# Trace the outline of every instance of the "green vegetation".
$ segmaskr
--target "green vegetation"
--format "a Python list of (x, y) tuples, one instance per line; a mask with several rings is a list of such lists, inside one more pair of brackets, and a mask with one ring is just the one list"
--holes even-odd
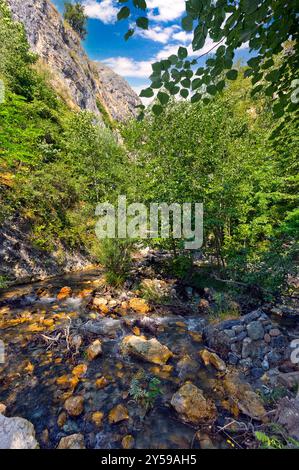
[[(240, 77), (208, 104), (176, 102), (170, 103), (163, 114), (154, 118), (149, 113), (142, 122), (133, 122), (122, 131), (129, 150), (135, 154), (136, 165), (134, 178), (137, 182), (135, 198), (147, 204), (158, 201), (183, 203), (184, 201), (203, 202), (205, 239), (203, 249), (204, 254), (216, 268), (218, 276), (239, 286), (243, 284), (256, 288), (264, 298), (284, 289), (287, 276), (294, 267), (298, 248), (295, 237), (295, 228), (298, 223), (298, 164), (295, 148), (296, 122), (291, 120), (282, 133), (288, 132), (283, 145), (281, 131), (269, 105), (269, 99), (263, 95), (250, 97), (251, 85), (249, 80)], [(174, 240), (177, 254), (182, 250), (180, 244)]]
[(84, 7), (81, 3), (77, 2), (74, 3), (66, 2), (64, 4), (64, 18), (74, 30), (77, 32), (81, 39), (85, 39), (87, 32), (86, 26), (87, 22), (87, 17), (84, 11)]
[[(173, 251), (173, 260), (165, 269), (173, 276), (189, 282), (202, 279), (205, 273), (226, 290), (237, 289), (266, 300), (285, 289), (288, 275), (294, 273), (298, 254), (298, 160), (296, 151), (298, 144), (297, 114), (282, 126), (282, 122), (272, 110), (272, 97), (262, 88), (253, 95), (251, 81), (240, 74), (233, 80), (225, 80), (225, 86), (206, 105), (201, 101), (192, 103), (169, 100), (163, 113), (155, 117), (149, 110), (142, 121), (133, 120), (121, 128), (123, 144), (119, 144), (112, 132), (114, 125), (98, 102), (106, 127), (102, 127), (95, 116), (88, 112), (72, 112), (47, 84), (44, 74), (35, 67), (37, 57), (30, 53), (23, 27), (12, 21), (4, 1), (0, 0), (0, 78), (5, 84), (5, 102), (0, 105), (0, 219), (16, 215), (30, 223), (32, 242), (40, 248), (50, 250), (60, 243), (72, 249), (88, 252), (101, 262), (107, 270), (107, 281), (115, 285), (121, 284), (129, 273), (133, 244), (125, 240), (116, 241), (104, 240), (100, 245), (95, 235), (95, 209), (98, 202), (116, 202), (119, 194), (126, 194), (128, 202), (164, 203), (204, 202), (204, 244), (201, 251), (206, 265), (194, 268), (192, 257), (184, 251), (183, 241), (174, 238), (150, 240), (153, 246)], [(226, 309), (220, 301), (219, 314), (226, 314)], [(292, 69), (288, 64), (291, 79)]]
[(130, 272), (132, 251), (134, 247), (134, 243), (132, 241), (124, 239), (110, 239), (108, 238), (101, 241), (99, 251), (99, 261), (105, 269), (105, 275), (107, 283), (116, 287), (123, 284)]
[[(200, 51), (207, 43), (210, 38), (214, 43), (207, 52), (196, 57), (188, 57), (188, 50), (184, 47), (180, 47), (177, 53), (152, 65), (153, 72), (150, 78), (152, 82), (151, 87), (142, 91), (141, 96), (152, 97), (155, 90), (160, 90), (158, 94), (158, 103), (153, 106), (153, 112), (159, 115), (172, 96), (180, 94), (185, 99), (192, 95), (191, 102), (203, 101), (208, 101), (215, 95), (222, 92), (226, 85), (226, 80), (233, 81), (237, 79), (239, 70), (234, 66), (235, 51), (247, 43), (255, 55), (248, 60), (244, 76), (251, 78), (253, 95), (263, 90), (266, 96), (271, 97), (274, 115), (278, 118), (295, 110), (297, 105), (291, 101), (291, 96), (294, 91), (292, 83), (298, 69), (298, 9), (296, 0), (283, 1), (263, 0), (241, 0), (237, 2), (229, 0), (187, 0), (186, 5), (186, 15), (182, 20), (182, 27), (185, 31), (193, 33), (192, 52)], [(132, 25), (131, 13), (136, 18), (136, 27), (143, 29), (149, 29), (149, 20), (147, 16), (148, 6), (146, 0), (137, 0), (132, 3), (134, 8), (122, 6), (118, 15), (119, 20), (128, 19)], [(207, 59), (204, 67), (196, 67), (199, 59), (214, 50), (215, 55)], [(135, 30), (131, 27), (124, 37), (128, 39), (134, 34)], [(292, 44), (287, 43), (291, 38)]]
[(57, 97), (54, 90), (47, 85), (43, 74), (38, 72), (34, 66), (37, 58), (30, 53), (23, 27), (19, 24), (12, 21), (4, 1), (0, 0), (0, 78), (5, 82), (5, 102), (0, 105), (0, 220), (16, 214), (30, 223), (32, 242), (39, 248), (50, 250), (56, 246), (58, 241), (73, 249), (82, 249), (96, 256), (98, 249), (98, 243), (94, 232), (95, 220), (94, 213), (97, 202), (120, 190), (127, 164), (123, 150), (119, 147), (110, 131), (98, 125), (97, 119), (89, 112), (76, 113), (69, 110), (64, 102)]
[(152, 409), (158, 397), (162, 394), (160, 387), (161, 381), (156, 377), (151, 377), (145, 374), (139, 374), (138, 378), (133, 378), (130, 385), (129, 391), (129, 395), (135, 400), (139, 403), (147, 410)]
[(299, 442), (292, 438), (287, 436), (283, 438), (283, 437), (275, 435), (268, 435), (260, 431), (256, 431), (255, 436), (260, 445), (259, 447), (263, 449), (299, 449)]

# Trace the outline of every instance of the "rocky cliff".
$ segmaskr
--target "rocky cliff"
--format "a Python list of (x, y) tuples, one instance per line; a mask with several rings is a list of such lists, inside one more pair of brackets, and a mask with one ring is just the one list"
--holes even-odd
[(58, 94), (72, 107), (88, 110), (101, 115), (100, 109), (104, 108), (113, 120), (124, 121), (137, 114), (136, 107), (141, 101), (125, 80), (104, 65), (98, 62), (93, 62), (89, 59), (81, 45), (80, 38), (76, 33), (63, 19), (59, 13), (49, 0), (7, 0), (14, 19), (23, 23), (27, 34), (28, 40), (33, 51), (39, 55), (39, 66), (47, 75), (48, 79)]

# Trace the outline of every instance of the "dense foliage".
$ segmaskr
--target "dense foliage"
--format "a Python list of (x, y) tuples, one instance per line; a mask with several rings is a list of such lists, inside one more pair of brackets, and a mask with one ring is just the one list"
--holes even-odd
[(5, 82), (5, 101), (0, 106), (0, 196), (1, 200), (0, 215), (2, 223), (8, 216), (29, 220), (32, 230), (32, 241), (40, 248), (51, 249), (60, 241), (71, 247), (79, 247), (97, 251), (97, 243), (94, 233), (94, 214), (96, 203), (100, 198), (105, 198), (118, 187), (124, 165), (124, 157), (122, 149), (118, 146), (111, 132), (103, 128), (92, 114), (87, 112), (77, 113), (70, 111), (47, 84), (46, 70), (42, 75), (38, 73), (36, 65), (37, 57), (30, 53), (23, 27), (19, 24), (13, 22), (3, 0), (0, 0), (0, 78)]
[[(185, 99), (192, 94), (192, 101), (207, 100), (225, 87), (225, 79), (236, 80), (239, 70), (235, 68), (234, 59), (237, 49), (248, 43), (252, 55), (248, 62), (248, 68), (244, 71), (244, 75), (252, 78), (253, 94), (262, 89), (267, 95), (273, 98), (275, 116), (282, 116), (285, 111), (291, 111), (296, 108), (296, 103), (292, 103), (291, 97), (293, 90), (292, 82), (298, 67), (298, 3), (294, 0), (241, 0), (237, 2), (230, 0), (187, 0), (186, 5), (186, 15), (182, 20), (182, 29), (193, 33), (192, 49), (193, 53), (190, 59), (187, 48), (181, 46), (177, 53), (152, 65), (151, 87), (143, 91), (141, 96), (149, 97), (154, 96), (154, 91), (161, 89), (158, 95), (160, 103), (152, 109), (157, 115), (162, 111), (162, 107), (169, 101), (170, 96), (179, 94)], [(132, 7), (127, 0), (119, 0), (121, 7), (118, 16), (119, 21), (137, 15), (136, 26), (143, 29), (149, 29), (149, 21), (147, 15), (148, 6), (146, 0), (132, 0)], [(207, 59), (204, 67), (195, 68), (199, 59), (213, 50), (217, 51), (215, 55)], [(194, 53), (201, 50), (210, 39), (213, 43), (209, 51), (197, 57)], [(134, 28), (130, 28), (126, 36), (126, 40), (134, 34)], [(284, 50), (283, 59), (278, 61), (276, 56)], [(294, 40), (292, 46), (285, 47), (284, 44), (290, 40)]]
[[(118, 132), (113, 122), (106, 130), (92, 113), (71, 111), (48, 84), (46, 71), (40, 73), (41, 65), (36, 66), (38, 58), (30, 53), (23, 29), (19, 24), (12, 22), (4, 1), (0, 0), (0, 78), (5, 83), (5, 101), (0, 106), (0, 215), (2, 223), (7, 217), (24, 219), (30, 223), (32, 243), (43, 249), (53, 249), (59, 243), (75, 249), (84, 249), (97, 256), (107, 268), (112, 283), (118, 284), (125, 279), (129, 271), (132, 245), (125, 240), (117, 242), (106, 241), (100, 247), (95, 235), (95, 209), (98, 202), (115, 202), (119, 194), (126, 194), (128, 202), (163, 202), (167, 203), (204, 202), (204, 245), (201, 252), (213, 267), (216, 277), (237, 285), (256, 286), (267, 296), (280, 291), (285, 285), (287, 276), (295, 267), (298, 230), (298, 130), (295, 118), (286, 122), (283, 129), (272, 111), (272, 98), (261, 90), (253, 96), (251, 80), (239, 74), (235, 81), (226, 81), (222, 90), (206, 106), (203, 102), (169, 101), (163, 113), (157, 116), (147, 112), (143, 121), (134, 120), (122, 128), (123, 143), (119, 144), (112, 132)], [(185, 257), (181, 240), (152, 239), (153, 245), (173, 250), (175, 258), (168, 272), (178, 276), (190, 278), (192, 271), (191, 255)]]
[(250, 96), (251, 86), (249, 79), (239, 78), (208, 105), (201, 103), (192, 104), (175, 102), (168, 106), (163, 115), (154, 118), (149, 115), (144, 121), (132, 123), (124, 132), (129, 148), (135, 154), (138, 185), (135, 198), (142, 199), (147, 203), (157, 201), (182, 203), (186, 201), (203, 202), (205, 239), (204, 252), (216, 261), (223, 274), (236, 281), (254, 284), (271, 292), (282, 286), (294, 260), (295, 249), (294, 240), (296, 229), (298, 234), (298, 164), (296, 148), (296, 128), (294, 122), (290, 122), (287, 131), (288, 138), (282, 143), (279, 138), (275, 139), (277, 124), (270, 110), (268, 99), (261, 95), (255, 98)]
[(76, 32), (77, 32), (81, 39), (85, 39), (87, 32), (86, 26), (87, 22), (87, 17), (84, 11), (84, 6), (78, 2), (74, 3), (68, 2), (64, 2), (64, 18)]

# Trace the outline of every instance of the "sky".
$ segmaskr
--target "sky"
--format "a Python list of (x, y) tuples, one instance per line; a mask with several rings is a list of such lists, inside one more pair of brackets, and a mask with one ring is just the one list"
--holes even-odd
[[(88, 19), (88, 34), (86, 39), (83, 43), (84, 48), (91, 59), (100, 61), (111, 67), (114, 71), (126, 79), (137, 93), (150, 84), (148, 77), (152, 74), (151, 64), (176, 52), (180, 46), (186, 46), (191, 54), (192, 33), (186, 33), (181, 26), (181, 21), (185, 11), (185, 0), (147, 0), (149, 12), (150, 25), (148, 31), (138, 30), (130, 40), (124, 41), (124, 35), (128, 29), (128, 20), (117, 21), (116, 16), (119, 8), (117, 0), (82, 0)], [(196, 56), (203, 54), (213, 47), (213, 42), (208, 39), (203, 49), (196, 52)], [(248, 49), (244, 48), (236, 52), (236, 60), (248, 58)], [(59, 11), (63, 12), (64, 0), (51, 0)], [(208, 56), (201, 60), (204, 63)]]

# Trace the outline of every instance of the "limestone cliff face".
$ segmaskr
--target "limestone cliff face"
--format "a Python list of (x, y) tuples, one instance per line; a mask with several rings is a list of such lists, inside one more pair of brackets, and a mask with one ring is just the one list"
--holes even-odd
[(47, 74), (49, 80), (56, 91), (70, 106), (91, 111), (100, 115), (97, 105), (97, 99), (114, 120), (124, 121), (137, 114), (136, 106), (140, 105), (140, 100), (124, 79), (119, 76), (106, 66), (98, 62), (93, 62), (89, 59), (81, 45), (80, 38), (64, 20), (49, 0), (6, 0), (11, 10), (14, 19), (23, 23), (25, 28), (30, 46), (40, 57), (39, 65)]

